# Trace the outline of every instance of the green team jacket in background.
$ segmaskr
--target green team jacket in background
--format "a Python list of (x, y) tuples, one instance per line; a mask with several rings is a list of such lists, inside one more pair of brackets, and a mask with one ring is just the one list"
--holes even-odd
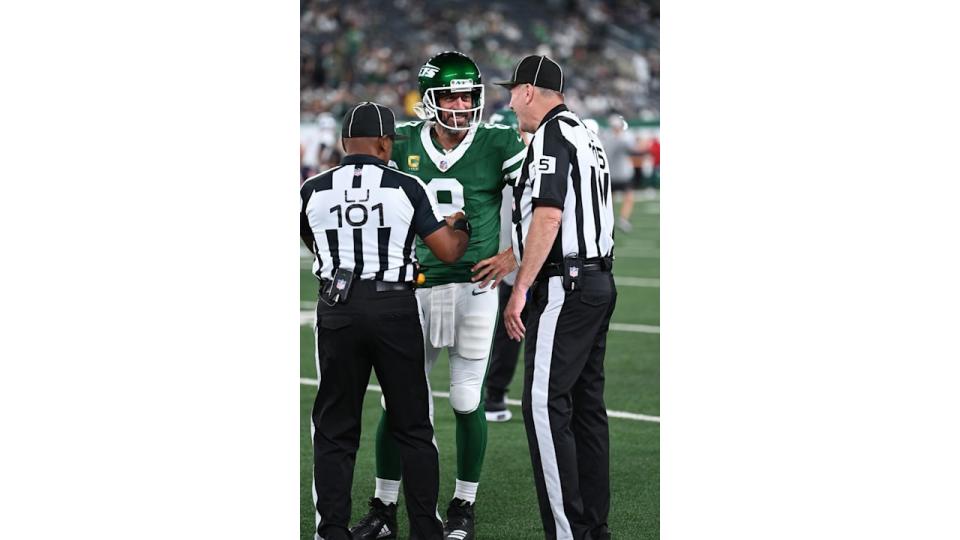
[(463, 257), (456, 263), (446, 264), (439, 261), (418, 236), (416, 247), (416, 254), (426, 279), (423, 286), (428, 287), (451, 283), (469, 282), (472, 275), (471, 269), (476, 263), (497, 253), (499, 246), (501, 192), (506, 183), (512, 184), (518, 177), (527, 150), (517, 131), (508, 126), (495, 124), (477, 124), (470, 129), (463, 141), (451, 151), (445, 152), (431, 137), (432, 122), (414, 121), (396, 125), (397, 134), (409, 138), (396, 141), (393, 148), (392, 159), (399, 170), (419, 177), (436, 197), (440, 214), (445, 217), (461, 210), (466, 214), (472, 229), (469, 247)]

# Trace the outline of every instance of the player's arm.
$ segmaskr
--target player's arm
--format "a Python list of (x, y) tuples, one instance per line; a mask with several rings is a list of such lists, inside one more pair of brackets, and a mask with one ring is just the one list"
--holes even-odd
[(510, 185), (515, 185), (520, 176), (527, 152), (527, 147), (524, 141), (520, 139), (518, 132), (512, 130), (504, 133), (503, 160), (501, 167), (504, 182)]
[(461, 258), (469, 245), (470, 227), (462, 212), (458, 212), (445, 219), (441, 217), (437, 208), (437, 204), (432, 194), (420, 180), (416, 180), (409, 193), (414, 209), (413, 227), (416, 232), (437, 258), (445, 263), (453, 263)]
[[(481, 287), (486, 287), (489, 282), (493, 281), (493, 288), (497, 287), (502, 279), (518, 266), (511, 246), (507, 246), (505, 250), (493, 256), (478, 262), (471, 270), (474, 274), (471, 279), (473, 282), (481, 281)], [(517, 131), (512, 130), (503, 134), (502, 152), (503, 160), (501, 166), (504, 181), (508, 184), (513, 185), (518, 181), (527, 152), (526, 140), (519, 137)]]

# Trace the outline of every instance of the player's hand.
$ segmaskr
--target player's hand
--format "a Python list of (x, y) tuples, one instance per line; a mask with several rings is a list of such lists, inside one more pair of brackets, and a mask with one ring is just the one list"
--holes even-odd
[(504, 326), (511, 340), (520, 341), (524, 338), (525, 328), (521, 319), (521, 314), (526, 302), (526, 291), (519, 288), (521, 287), (515, 287), (504, 310), (503, 315)]
[(465, 218), (465, 214), (461, 211), (446, 217), (445, 220), (448, 225), (452, 227), (458, 219)]
[(483, 259), (470, 269), (474, 274), (471, 278), (472, 282), (482, 281), (480, 288), (486, 287), (489, 282), (493, 281), (493, 288), (495, 289), (506, 275), (513, 271), (517, 266), (515, 257), (512, 248), (509, 247), (502, 252), (489, 258)]

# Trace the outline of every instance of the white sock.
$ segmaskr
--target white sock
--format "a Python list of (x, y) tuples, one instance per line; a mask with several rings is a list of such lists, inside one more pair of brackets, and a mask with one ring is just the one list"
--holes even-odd
[(475, 502), (478, 487), (478, 483), (462, 481), (462, 480), (456, 478), (456, 485), (454, 494), (454, 498), (458, 498), (467, 501), (472, 504)]
[(396, 504), (398, 500), (400, 484), (400, 480), (394, 480), (382, 479), (378, 477), (376, 480), (375, 497), (381, 500), (385, 504)]

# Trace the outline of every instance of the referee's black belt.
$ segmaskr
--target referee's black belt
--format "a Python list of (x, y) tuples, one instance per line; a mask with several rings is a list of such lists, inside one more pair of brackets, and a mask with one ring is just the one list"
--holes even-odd
[[(353, 287), (362, 288), (368, 291), (385, 292), (398, 291), (413, 290), (413, 286), (412, 282), (391, 282), (376, 280), (367, 280), (354, 281)], [(321, 281), (321, 290), (324, 290), (327, 284), (330, 280), (325, 279)]]
[[(583, 272), (608, 272), (612, 270), (612, 257), (594, 257), (596, 258), (583, 259), (581, 267)], [(546, 263), (541, 270), (536, 280), (563, 275), (563, 263)]]

